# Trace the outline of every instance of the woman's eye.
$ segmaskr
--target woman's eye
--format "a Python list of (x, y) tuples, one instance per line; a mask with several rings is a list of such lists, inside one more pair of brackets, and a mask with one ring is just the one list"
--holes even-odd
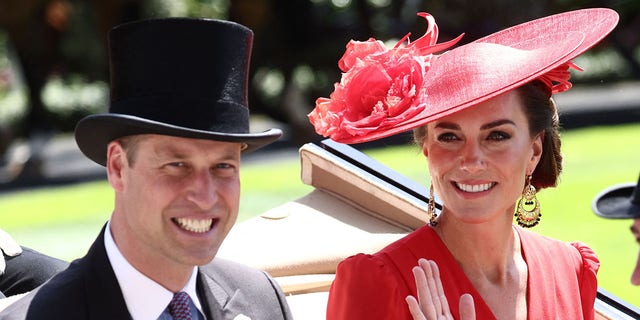
[(438, 134), (437, 140), (443, 142), (447, 142), (459, 140), (457, 136), (453, 133), (449, 132), (447, 133), (443, 133), (439, 135)]
[(509, 139), (512, 136), (502, 131), (493, 131), (489, 134), (488, 138), (489, 140), (500, 141)]

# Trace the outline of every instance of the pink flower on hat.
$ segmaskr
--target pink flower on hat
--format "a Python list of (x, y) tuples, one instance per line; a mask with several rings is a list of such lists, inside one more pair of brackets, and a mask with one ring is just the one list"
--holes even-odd
[[(462, 35), (448, 42), (437, 44), (438, 30), (434, 17), (426, 13), (417, 13), (428, 21), (426, 34), (411, 44), (408, 39), (409, 33), (391, 49), (387, 49), (382, 42), (371, 38), (365, 42), (351, 40), (338, 64), (343, 73), (340, 83), (336, 83), (329, 99), (320, 97), (316, 101), (316, 107), (308, 116), (317, 133), (338, 141), (345, 138), (364, 135), (370, 132), (387, 128), (412, 117), (421, 112), (426, 106), (428, 97), (424, 92), (423, 82), (430, 67), (430, 63), (434, 53), (451, 47), (461, 39)], [(402, 46), (406, 39), (407, 44)]]
[(572, 69), (583, 71), (583, 69), (575, 64), (571, 61), (569, 61), (542, 75), (538, 79), (547, 86), (551, 94), (555, 94), (569, 90), (572, 86), (570, 79), (571, 75), (569, 70)]

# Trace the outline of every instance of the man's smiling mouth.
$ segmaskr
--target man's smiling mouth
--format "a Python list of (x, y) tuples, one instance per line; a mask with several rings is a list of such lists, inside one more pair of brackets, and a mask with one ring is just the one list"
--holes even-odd
[(207, 232), (211, 229), (214, 224), (214, 218), (208, 219), (201, 219), (179, 218), (173, 218), (172, 220), (180, 227), (185, 230), (196, 233), (203, 233)]

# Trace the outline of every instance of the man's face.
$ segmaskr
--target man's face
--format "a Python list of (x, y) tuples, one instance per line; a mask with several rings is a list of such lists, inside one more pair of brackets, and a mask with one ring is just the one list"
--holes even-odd
[[(635, 267), (631, 277), (631, 283), (634, 285), (640, 285), (640, 250), (639, 252)], [(640, 244), (640, 218), (636, 218), (633, 223), (630, 229), (637, 243)]]
[[(222, 242), (236, 221), (239, 205), (240, 183), (239, 178), (241, 143), (235, 143), (174, 137), (161, 135), (144, 135), (137, 137), (132, 147), (125, 151), (119, 142), (109, 144), (107, 165), (109, 180), (116, 193), (116, 203), (111, 222), (111, 230), (118, 246), (129, 262), (142, 272), (147, 268), (183, 268), (206, 264), (212, 260)], [(127, 159), (126, 154), (135, 148), (133, 159)]]

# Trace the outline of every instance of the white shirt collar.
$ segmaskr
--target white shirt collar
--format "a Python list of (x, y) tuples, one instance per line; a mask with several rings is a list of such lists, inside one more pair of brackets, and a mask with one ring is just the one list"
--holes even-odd
[[(166, 289), (137, 270), (129, 263), (119, 250), (110, 232), (110, 222), (108, 222), (105, 232), (104, 243), (108, 257), (117, 279), (120, 287), (128, 310), (134, 320), (141, 319), (157, 319), (165, 309), (173, 297), (173, 293)], [(188, 282), (182, 290), (188, 294), (200, 312), (204, 315), (201, 305), (196, 293), (196, 281), (198, 270), (194, 265), (193, 272)]]

